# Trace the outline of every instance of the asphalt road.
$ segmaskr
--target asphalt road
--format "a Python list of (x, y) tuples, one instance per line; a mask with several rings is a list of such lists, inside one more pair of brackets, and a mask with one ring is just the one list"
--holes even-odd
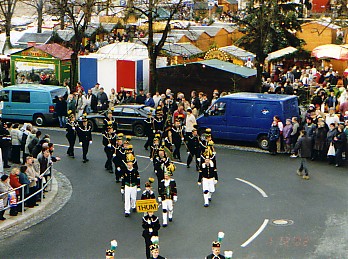
[[(295, 173), (300, 160), (280, 155), (275, 157), (266, 154), (217, 148), (219, 182), (210, 207), (204, 208), (201, 187), (196, 186), (198, 176), (193, 168), (188, 169), (183, 165), (177, 164), (177, 169), (174, 174), (178, 187), (178, 201), (175, 205), (173, 222), (166, 228), (159, 231), (161, 255), (173, 259), (203, 258), (210, 253), (210, 243), (216, 239), (219, 231), (226, 232), (222, 245), (222, 250), (234, 250), (234, 258), (280, 259), (285, 258), (347, 258), (348, 250), (348, 205), (348, 178), (347, 167), (335, 168), (324, 163), (314, 162), (309, 163), (311, 179), (307, 181), (301, 179)], [(55, 153), (63, 159), (54, 167), (65, 174), (71, 182), (73, 187), (72, 197), (63, 209), (43, 222), (3, 241), (0, 247), (0, 258), (6, 259), (17, 258), (105, 258), (105, 249), (109, 248), (110, 240), (116, 239), (119, 243), (115, 258), (145, 258), (145, 248), (142, 236), (141, 219), (142, 215), (134, 213), (129, 218), (125, 218), (119, 184), (115, 184), (113, 175), (104, 170), (105, 157), (101, 143), (101, 136), (94, 135), (89, 154), (90, 163), (82, 164), (82, 149), (75, 149), (76, 159), (69, 158), (65, 155), (67, 148), (63, 146), (56, 146)], [(141, 187), (149, 177), (154, 175), (148, 159), (138, 156), (139, 170), (147, 169), (141, 173)], [(63, 132), (49, 132), (54, 143), (67, 145)], [(143, 148), (143, 140), (132, 140), (136, 154), (144, 156), (148, 154)], [(273, 220), (287, 219), (290, 224), (285, 226), (274, 224)], [(184, 145), (181, 152), (186, 157)], [(161, 217), (161, 212), (156, 214)]]

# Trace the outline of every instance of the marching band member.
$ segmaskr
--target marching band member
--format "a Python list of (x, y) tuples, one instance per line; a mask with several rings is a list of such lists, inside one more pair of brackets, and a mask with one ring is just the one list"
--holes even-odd
[(172, 131), (172, 126), (170, 122), (168, 122), (162, 135), (162, 141), (161, 145), (167, 149), (172, 155), (173, 152), (173, 146)]
[(74, 158), (74, 147), (77, 135), (78, 123), (75, 118), (74, 114), (70, 109), (68, 112), (68, 120), (66, 124), (66, 137), (69, 143), (69, 147), (67, 151), (67, 155), (73, 158)]
[(171, 130), (172, 134), (172, 141), (174, 145), (174, 149), (173, 156), (174, 158), (178, 159), (179, 162), (181, 162), (181, 157), (180, 150), (182, 141), (184, 141), (183, 133), (183, 129), (181, 125), (181, 121), (178, 119), (176, 119), (174, 125)]
[(152, 212), (148, 212), (147, 214), (143, 216), (142, 221), (143, 232), (142, 236), (143, 236), (145, 240), (146, 254), (146, 258), (149, 259), (150, 257), (150, 247), (152, 244), (151, 238), (154, 236), (156, 237), (158, 236), (158, 232), (160, 228), (159, 218)]
[(158, 184), (158, 190), (159, 194), (158, 201), (162, 202), (163, 216), (163, 227), (167, 227), (168, 221), (172, 222), (173, 218), (173, 211), (174, 207), (172, 203), (177, 202), (177, 189), (175, 179), (171, 178), (173, 173), (175, 169), (174, 165), (172, 164), (174, 166), (170, 166), (166, 167), (164, 179)]
[(113, 158), (112, 160), (114, 164), (115, 168), (115, 177), (116, 183), (119, 183), (122, 176), (122, 172), (123, 162), (125, 155), (125, 150), (123, 144), (123, 133), (119, 133), (118, 135), (117, 133), (116, 144), (114, 150)]
[(154, 182), (154, 178), (149, 177), (151, 178), (148, 179), (149, 181), (145, 183), (145, 189), (142, 194), (141, 196), (141, 200), (151, 199), (155, 199), (155, 194), (152, 189), (152, 183)]
[(77, 130), (80, 144), (82, 145), (83, 155), (83, 163), (85, 163), (89, 161), (89, 159), (87, 158), (88, 148), (89, 150), (89, 145), (92, 144), (92, 139), (91, 128), (88, 124), (88, 122), (86, 116), (88, 114), (84, 114), (82, 117), (82, 126), (78, 126)]
[(102, 142), (104, 146), (104, 150), (106, 154), (107, 159), (105, 163), (105, 168), (107, 171), (108, 169), (110, 173), (113, 173), (112, 162), (114, 151), (116, 144), (116, 140), (117, 136), (114, 130), (112, 123), (112, 121), (108, 121), (108, 124), (107, 129), (103, 134), (103, 138)]
[(161, 135), (160, 134), (156, 134), (153, 140), (153, 143), (150, 148), (150, 158), (153, 162), (154, 160), (154, 158), (158, 156), (158, 151), (160, 147), (159, 142), (160, 144), (160, 139)]
[(212, 254), (209, 255), (205, 258), (208, 259), (225, 259), (225, 256), (221, 255), (220, 252), (221, 247), (221, 243), (217, 241), (214, 241), (212, 244)]
[(209, 156), (207, 156), (202, 164), (199, 172), (198, 185), (202, 185), (204, 201), (204, 207), (208, 207), (211, 200), (212, 195), (215, 191), (215, 184), (217, 184), (218, 178), (217, 171), (212, 161)]
[(112, 108), (107, 111), (107, 114), (103, 121), (103, 127), (104, 131), (107, 131), (107, 128), (111, 125), (113, 128), (115, 132), (117, 129), (117, 124), (114, 118), (113, 117), (113, 108)]
[(158, 151), (158, 157), (157, 155), (154, 159), (154, 171), (157, 177), (159, 184), (164, 178), (164, 171), (166, 167), (170, 164), (170, 160), (166, 155), (165, 151), (163, 147), (160, 147)]
[(135, 158), (132, 154), (129, 154), (129, 156), (127, 156), (127, 167), (124, 171), (122, 177), (122, 181), (121, 192), (122, 196), (124, 193), (124, 201), (125, 217), (129, 217), (130, 215), (130, 209), (134, 212), (136, 211), (136, 203), (137, 191), (140, 191), (140, 178), (138, 170), (136, 170), (133, 166), (133, 165)]
[(164, 124), (165, 122), (163, 118), (163, 112), (161, 107), (159, 105), (156, 109), (155, 116), (153, 119), (152, 128), (154, 133), (162, 133), (164, 128)]
[(145, 123), (144, 131), (146, 136), (147, 136), (147, 140), (145, 144), (144, 145), (145, 150), (148, 150), (148, 148), (152, 143), (155, 136), (154, 121), (151, 111), (150, 113), (149, 111), (148, 116), (144, 121)]
[(152, 255), (150, 258), (151, 259), (166, 259), (166, 258), (159, 255), (159, 246), (158, 244), (154, 244), (150, 246), (150, 250)]
[(188, 155), (187, 162), (187, 168), (190, 168), (190, 165), (193, 159), (194, 158), (195, 158), (196, 164), (196, 170), (198, 171), (200, 167), (199, 163), (200, 153), (200, 142), (196, 127), (192, 129), (192, 134), (188, 135), (187, 138)]

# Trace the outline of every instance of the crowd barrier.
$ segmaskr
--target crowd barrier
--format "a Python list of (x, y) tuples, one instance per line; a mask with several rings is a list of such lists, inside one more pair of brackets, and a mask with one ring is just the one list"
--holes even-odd
[[(25, 212), (24, 206), (22, 206), (21, 205), (25, 203), (26, 201), (40, 193), (41, 201), (43, 201), (44, 195), (44, 190), (48, 187), (50, 192), (52, 189), (52, 185), (53, 173), (52, 166), (51, 164), (40, 176), (41, 180), (46, 178), (43, 176), (48, 176), (46, 182), (42, 184), (41, 188), (40, 188), (34, 193), (26, 197), (25, 196), (25, 188), (27, 185), (25, 184), (4, 193), (1, 193), (0, 196), (4, 195), (8, 195), (9, 196), (8, 203), (4, 205), (4, 210), (10, 209), (11, 207), (15, 206), (21, 206), (21, 207), (21, 211), (23, 215)], [(19, 189), (21, 199), (19, 201), (17, 198), (13, 201), (13, 192), (17, 193), (15, 192)], [(16, 211), (20, 212), (20, 209)]]

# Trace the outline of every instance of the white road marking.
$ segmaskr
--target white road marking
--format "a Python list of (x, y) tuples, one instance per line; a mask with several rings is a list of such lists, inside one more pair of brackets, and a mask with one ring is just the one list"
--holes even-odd
[[(136, 155), (136, 157), (138, 157), (150, 159), (148, 156)], [(183, 165), (187, 165), (186, 164), (181, 162), (171, 161), (177, 164)]]
[[(65, 147), (69, 147), (69, 145), (58, 144), (54, 143), (55, 146)], [(82, 147), (78, 146), (73, 147), (75, 148), (82, 149)]]
[(269, 221), (269, 219), (265, 219), (263, 223), (257, 231), (247, 240), (240, 246), (243, 247), (243, 248), (249, 245), (260, 233), (264, 230), (267, 225)]
[(247, 184), (257, 190), (263, 197), (267, 198), (268, 196), (261, 188), (250, 182), (240, 178), (234, 178), (237, 180)]

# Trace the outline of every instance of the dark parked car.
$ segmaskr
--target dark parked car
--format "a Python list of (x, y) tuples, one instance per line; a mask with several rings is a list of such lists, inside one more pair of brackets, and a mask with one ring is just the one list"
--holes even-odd
[[(118, 105), (114, 107), (113, 113), (113, 117), (117, 124), (117, 131), (124, 131), (131, 132), (137, 136), (144, 136), (145, 132), (144, 130), (145, 126), (145, 120), (147, 117), (147, 115), (150, 111), (153, 115), (155, 113), (155, 109), (144, 105)], [(92, 128), (92, 131), (96, 131), (103, 128), (103, 121), (106, 116), (107, 111), (100, 113), (92, 113), (87, 115), (88, 123)]]

